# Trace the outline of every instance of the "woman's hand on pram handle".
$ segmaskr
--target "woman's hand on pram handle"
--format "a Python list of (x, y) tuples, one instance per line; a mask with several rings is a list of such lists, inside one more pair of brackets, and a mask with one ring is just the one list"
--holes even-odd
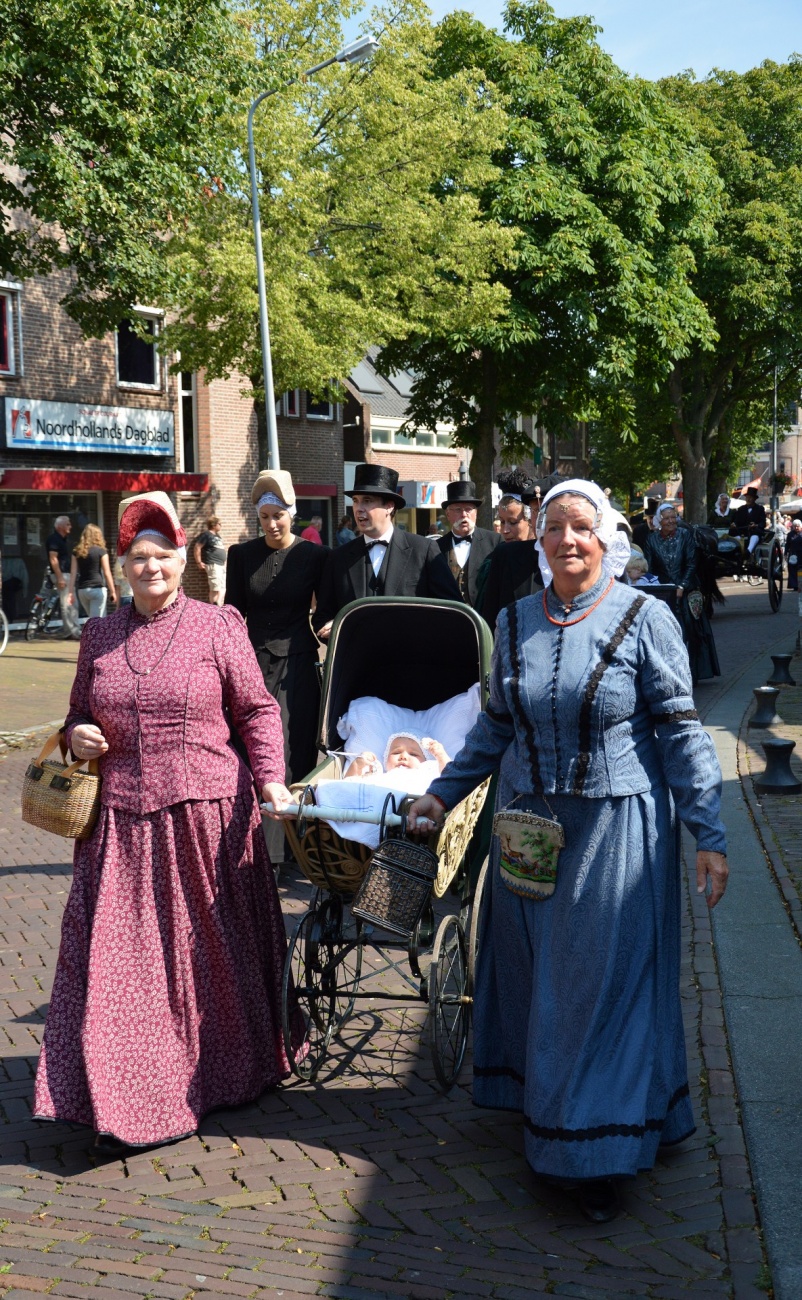
[(442, 827), (447, 810), (441, 800), (433, 795), (425, 794), (414, 801), (407, 814), (407, 829), (411, 834), (422, 835), (428, 835)]
[(291, 806), (294, 814), (297, 808), (297, 802), (295, 798), (282, 782), (265, 783), (262, 789), (262, 797), (264, 802), (271, 805), (274, 811), (264, 815), (276, 820), (281, 818), (283, 809)]

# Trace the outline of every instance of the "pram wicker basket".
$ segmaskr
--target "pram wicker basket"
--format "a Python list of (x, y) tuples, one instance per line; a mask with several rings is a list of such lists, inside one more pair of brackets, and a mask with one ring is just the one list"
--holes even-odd
[(438, 868), (437, 856), (424, 845), (401, 840), (386, 839), (373, 854), (369, 869), (352, 905), (353, 914), (367, 921), (376, 923), (390, 931), (410, 937), (420, 921), (431, 895), (432, 887)]

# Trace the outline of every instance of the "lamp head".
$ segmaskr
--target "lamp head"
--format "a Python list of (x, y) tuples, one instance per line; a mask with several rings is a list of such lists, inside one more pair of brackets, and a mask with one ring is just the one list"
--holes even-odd
[(336, 56), (336, 61), (346, 63), (361, 63), (372, 57), (379, 50), (379, 41), (369, 36), (362, 36), (344, 47)]

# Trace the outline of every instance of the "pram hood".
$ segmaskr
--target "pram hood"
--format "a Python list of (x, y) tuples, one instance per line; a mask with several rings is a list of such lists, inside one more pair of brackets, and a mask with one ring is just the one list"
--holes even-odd
[(389, 597), (360, 599), (343, 608), (334, 620), (324, 671), (319, 730), (321, 746), (327, 750), (337, 750), (341, 743), (336, 724), (355, 698), (374, 695), (393, 704), (420, 711), (460, 694), (479, 682), (483, 708), (489, 692), (489, 670), (493, 644), (491, 630), (475, 610), (465, 604), (418, 597)]

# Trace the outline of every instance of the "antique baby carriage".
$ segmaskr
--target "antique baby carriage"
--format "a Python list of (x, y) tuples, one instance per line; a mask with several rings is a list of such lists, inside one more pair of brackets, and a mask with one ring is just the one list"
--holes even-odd
[[(401, 597), (359, 600), (342, 609), (334, 622), (324, 671), (319, 737), (327, 758), (301, 782), (290, 787), (298, 802), (297, 816), (285, 822), (285, 833), (301, 869), (315, 888), (309, 907), (298, 921), (291, 936), (284, 974), (282, 1012), (285, 1044), (298, 1076), (314, 1079), (331, 1044), (361, 998), (399, 1000), (396, 993), (360, 990), (363, 950), (366, 945), (399, 974), (415, 996), (430, 1003), (432, 1057), (440, 1084), (450, 1087), (462, 1064), (468, 1033), (476, 908), (445, 918), (435, 938), (431, 897), (440, 898), (463, 875), (487, 793), (487, 781), (449, 813), (441, 830), (429, 838), (428, 849), (405, 837), (405, 800), (398, 808), (391, 793), (384, 801), (378, 850), (348, 839), (319, 817), (317, 789), (321, 782), (341, 781), (349, 760), (343, 756), (338, 721), (356, 698), (373, 697), (404, 709), (428, 710), (478, 685), (477, 701), (483, 708), (487, 700), (492, 639), (489, 628), (471, 607), (453, 602)], [(306, 1038), (299, 1053), (290, 1046), (291, 984), (297, 991)], [(409, 971), (394, 959), (406, 952)], [(420, 957), (432, 951), (428, 969)]]

